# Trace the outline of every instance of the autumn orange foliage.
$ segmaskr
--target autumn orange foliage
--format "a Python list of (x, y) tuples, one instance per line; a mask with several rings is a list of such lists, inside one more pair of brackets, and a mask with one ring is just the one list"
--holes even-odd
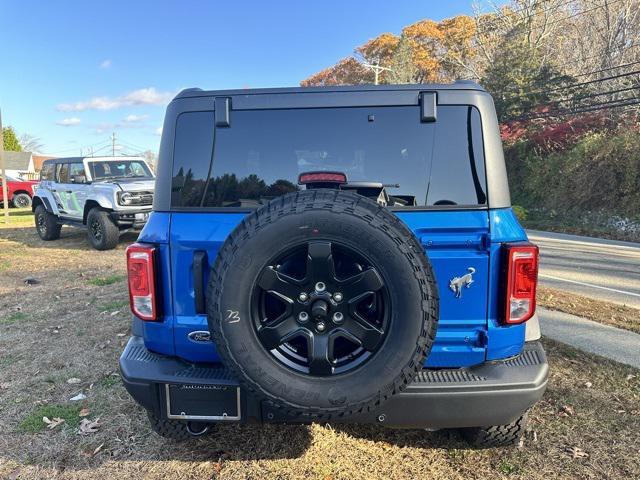
[(404, 28), (400, 36), (389, 33), (384, 33), (360, 46), (355, 49), (355, 57), (344, 58), (335, 65), (313, 75), (301, 82), (301, 86), (373, 83), (373, 72), (365, 64), (378, 65), (387, 69), (381, 72), (379, 79), (380, 83), (389, 83), (393, 81), (393, 69), (398, 67), (394, 61), (402, 42), (406, 42), (409, 48), (411, 60), (412, 81), (417, 83), (450, 81), (463, 76), (466, 64), (478, 54), (473, 42), (476, 31), (475, 22), (471, 17), (463, 15), (437, 22), (427, 19), (415, 23)]

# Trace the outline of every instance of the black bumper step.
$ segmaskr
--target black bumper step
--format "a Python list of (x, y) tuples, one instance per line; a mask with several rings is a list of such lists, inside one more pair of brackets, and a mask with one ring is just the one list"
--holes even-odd
[[(394, 396), (375, 411), (335, 420), (340, 422), (361, 423), (377, 423), (393, 427), (445, 428), (498, 425), (512, 422), (540, 399), (546, 387), (548, 372), (547, 358), (540, 342), (526, 343), (521, 354), (509, 360), (489, 362), (470, 368), (452, 369), (426, 369), (420, 372), (406, 390)], [(239, 383), (222, 364), (194, 364), (172, 357), (156, 354), (146, 349), (142, 337), (133, 336), (129, 341), (120, 359), (120, 366), (123, 380), (128, 391), (140, 404), (160, 417), (166, 417), (166, 385), (214, 385), (228, 387), (239, 387)], [(308, 422), (309, 418), (293, 418), (283, 416), (280, 411), (260, 402), (240, 389), (243, 414), (240, 422)]]

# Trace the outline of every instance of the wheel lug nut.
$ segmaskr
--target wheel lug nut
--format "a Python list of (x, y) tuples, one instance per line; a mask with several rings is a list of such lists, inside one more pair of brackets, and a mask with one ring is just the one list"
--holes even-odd
[(341, 302), (343, 300), (343, 296), (340, 292), (336, 292), (335, 294), (334, 292), (333, 299), (337, 302)]
[(315, 286), (315, 290), (318, 292), (323, 292), (326, 290), (326, 286), (325, 283), (321, 282), (317, 282)]
[(344, 316), (343, 313), (339, 312), (335, 312), (332, 318), (335, 323), (340, 323), (344, 320)]
[(316, 328), (319, 332), (323, 332), (326, 328), (326, 324), (325, 326), (324, 322), (318, 322), (316, 326)]
[(300, 302), (306, 302), (308, 299), (308, 295), (306, 293), (302, 292), (301, 291), (298, 298)]
[(309, 316), (307, 312), (304, 311), (299, 313), (298, 318), (299, 322), (304, 323), (308, 321), (309, 320)]

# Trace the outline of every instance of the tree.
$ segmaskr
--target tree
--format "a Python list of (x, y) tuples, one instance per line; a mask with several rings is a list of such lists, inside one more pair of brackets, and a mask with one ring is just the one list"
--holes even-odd
[(478, 73), (472, 68), (472, 61), (478, 56), (474, 40), (476, 29), (474, 20), (467, 16), (460, 16), (438, 22), (427, 19), (415, 23), (404, 28), (400, 36), (385, 32), (355, 49), (355, 56), (349, 57), (301, 82), (302, 86), (369, 83), (375, 78), (374, 69), (379, 68), (377, 79), (379, 83), (408, 83), (445, 82), (460, 78), (479, 78)]
[(238, 183), (237, 188), (238, 197), (242, 199), (258, 199), (263, 196), (267, 188), (266, 183), (255, 174), (251, 174), (244, 178)]
[(299, 190), (299, 187), (293, 183), (287, 180), (283, 179), (278, 179), (273, 183), (269, 186), (266, 192), (266, 196), (274, 197), (283, 195), (287, 193), (295, 192)]
[(536, 107), (551, 100), (548, 85), (549, 80), (558, 74), (548, 65), (544, 64), (538, 52), (514, 33), (514, 35), (505, 37), (498, 52), (494, 57), (494, 62), (486, 72), (483, 82), (485, 88), (493, 94), (499, 120), (503, 120), (528, 113)]
[(389, 68), (391, 69), (388, 76), (391, 82), (395, 84), (400, 84), (413, 83), (417, 77), (418, 69), (413, 60), (413, 49), (410, 40), (403, 35), (400, 39), (398, 46), (393, 55), (391, 63)]
[(403, 28), (402, 35), (407, 38), (410, 46), (413, 52), (412, 58), (416, 69), (416, 75), (414, 81), (418, 83), (441, 81), (440, 67), (440, 63), (438, 58), (442, 53), (440, 46), (442, 36), (442, 32), (439, 27), (438, 23), (432, 20), (425, 19)]
[(41, 152), (43, 148), (43, 145), (41, 141), (38, 137), (33, 136), (29, 134), (24, 134), (20, 137), (19, 142), (22, 147), (23, 151), (34, 152)]
[(156, 171), (156, 167), (157, 157), (155, 153), (154, 152), (150, 150), (146, 150), (141, 155), (146, 161), (154, 172)]
[(11, 126), (3, 128), (3, 142), (5, 151), (15, 151), (19, 152), (23, 150), (13, 128)]
[(300, 83), (302, 87), (319, 86), (344, 85), (348, 85), (368, 83), (373, 83), (373, 74), (354, 57), (348, 57), (341, 60), (335, 65), (325, 69), (307, 78)]

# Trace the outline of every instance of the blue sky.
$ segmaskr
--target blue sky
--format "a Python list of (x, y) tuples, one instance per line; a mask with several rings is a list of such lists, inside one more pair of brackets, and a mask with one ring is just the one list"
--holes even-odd
[[(106, 145), (111, 132), (115, 132), (125, 154), (148, 149), (157, 152), (165, 106), (179, 89), (196, 86), (207, 89), (294, 86), (311, 74), (352, 53), (352, 49), (383, 32), (399, 33), (402, 27), (424, 18), (440, 19), (471, 12), (471, 0), (321, 1), (164, 1), (66, 1), (0, 0), (0, 105), (4, 125), (12, 125), (20, 135), (26, 133), (39, 137), (45, 146), (42, 152), (60, 155), (74, 155)], [(109, 149), (104, 149), (97, 153), (111, 154)]]

